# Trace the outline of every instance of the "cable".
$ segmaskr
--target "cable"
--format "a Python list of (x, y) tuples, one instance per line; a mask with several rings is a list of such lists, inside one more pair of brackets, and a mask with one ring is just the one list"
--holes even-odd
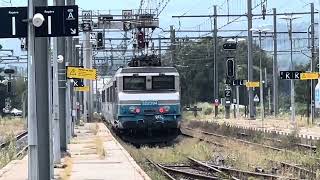
[[(168, 4), (169, 4), (170, 0), (167, 0), (165, 4), (157, 15), (156, 17), (157, 17), (161, 14)], [(164, 1), (165, 0), (163, 0), (163, 1)]]

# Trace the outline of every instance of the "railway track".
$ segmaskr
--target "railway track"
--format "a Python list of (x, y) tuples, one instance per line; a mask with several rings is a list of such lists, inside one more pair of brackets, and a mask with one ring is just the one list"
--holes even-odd
[[(185, 136), (196, 138), (206, 142), (210, 143), (224, 147), (225, 145), (221, 143), (216, 142), (205, 137), (215, 136), (214, 137), (234, 140), (245, 144), (257, 146), (277, 151), (284, 152), (294, 152), (289, 150), (288, 150), (257, 143), (255, 143), (248, 141), (231, 137), (226, 136), (218, 134), (206, 132), (205, 131), (195, 130), (191, 128), (186, 127), (182, 127), (182, 134)], [(284, 170), (281, 172), (287, 172), (290, 168), (295, 175), (301, 179), (316, 179), (316, 171), (317, 167), (313, 167), (309, 168), (302, 167), (292, 164), (280, 161), (269, 160), (271, 163), (279, 165), (278, 168)], [(264, 178), (279, 179), (279, 176), (272, 175), (266, 174), (265, 178), (263, 174), (255, 172), (242, 171), (230, 168), (225, 167), (221, 167), (211, 164), (211, 167), (213, 167), (220, 170), (227, 171), (236, 177), (240, 177), (236, 173), (241, 174), (258, 176), (259, 175)], [(195, 134), (199, 134), (202, 136), (193, 135), (185, 132), (185, 130), (193, 132), (195, 132)], [(320, 160), (319, 159), (312, 156), (308, 156), (311, 158), (316, 160)], [(290, 178), (288, 179), (292, 179), (294, 178)]]
[(316, 172), (311, 170), (309, 170), (303, 167), (285, 162), (279, 161), (269, 160), (271, 163), (279, 165), (281, 169), (286, 169), (290, 168), (296, 172), (296, 175), (302, 179), (316, 179)]
[[(22, 132), (15, 137), (15, 141), (17, 142), (27, 137), (28, 133), (28, 131), (24, 131)], [(0, 145), (0, 149), (2, 149), (10, 145), (11, 141), (7, 141), (1, 144)]]
[[(252, 142), (236, 138), (226, 136), (209, 132), (199, 130), (195, 130), (191, 128), (187, 127), (183, 127), (181, 128), (190, 131), (192, 131), (198, 133), (209, 136), (212, 136), (220, 138), (229, 139), (233, 140), (246, 144), (258, 146), (269, 149), (277, 151), (286, 151), (285, 149), (281, 149), (279, 148), (266, 145)], [(183, 135), (188, 136), (189, 136), (203, 140), (205, 138), (200, 137), (196, 137), (192, 135), (182, 132)], [(224, 146), (222, 143), (221, 146)], [(209, 142), (211, 141), (207, 140), (205, 141), (209, 141)]]
[[(28, 131), (24, 131), (22, 132), (15, 137), (15, 139), (16, 145), (15, 143), (16, 151), (18, 153), (16, 153), (14, 158), (19, 158), (23, 156), (26, 152), (28, 149), (27, 139)], [(5, 142), (0, 144), (0, 150), (3, 149), (7, 148), (10, 144), (11, 143), (12, 143), (11, 141), (7, 141)]]
[(166, 176), (169, 179), (174, 180), (183, 178), (188, 179), (229, 179), (236, 180), (252, 178), (263, 179), (296, 179), (294, 178), (289, 178), (272, 174), (245, 171), (233, 168), (214, 165), (215, 164), (200, 161), (190, 157), (188, 157), (190, 164), (168, 165), (156, 163), (149, 159), (147, 159), (150, 163)]
[[(209, 132), (204, 131), (200, 130), (195, 130), (191, 128), (187, 127), (181, 127), (182, 131), (184, 130), (191, 131), (196, 133), (200, 133), (200, 134), (208, 136), (212, 136), (220, 138), (233, 140), (239, 142), (246, 144), (260, 147), (276, 151), (281, 152), (289, 152), (293, 153), (295, 152), (288, 149), (284, 149), (276, 147), (263, 144), (252, 142), (245, 140), (237, 138), (226, 136)], [(315, 157), (310, 155), (305, 155), (307, 156), (318, 161), (320, 161), (320, 158)], [(191, 136), (193, 135), (187, 134), (182, 132), (183, 135), (187, 136)], [(196, 138), (200, 139), (199, 137), (193, 137)], [(204, 139), (204, 138), (201, 137), (201, 139)], [(207, 139), (206, 141), (208, 141)]]

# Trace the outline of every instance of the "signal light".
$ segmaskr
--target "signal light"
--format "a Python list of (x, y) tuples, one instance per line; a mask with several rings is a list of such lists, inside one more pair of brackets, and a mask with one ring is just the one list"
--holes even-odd
[(97, 48), (99, 49), (104, 48), (103, 37), (103, 33), (99, 32), (97, 35)]
[(228, 51), (229, 50), (236, 50), (237, 46), (237, 44), (233, 42), (228, 42), (223, 45), (223, 49)]
[(141, 48), (145, 48), (145, 40), (144, 33), (140, 31), (139, 31), (137, 35), (138, 44), (138, 48), (141, 49)]
[(227, 59), (226, 66), (227, 64), (227, 77), (234, 77), (234, 59), (228, 58), (230, 59)]

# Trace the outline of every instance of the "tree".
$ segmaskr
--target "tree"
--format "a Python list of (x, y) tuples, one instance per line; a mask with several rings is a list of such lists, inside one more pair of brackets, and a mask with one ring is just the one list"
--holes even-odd
[[(175, 52), (176, 56), (176, 66), (180, 74), (182, 95), (182, 104), (190, 104), (202, 101), (212, 103), (214, 98), (213, 67), (213, 58), (214, 52), (212, 38), (206, 38), (198, 41), (183, 40), (182, 42), (178, 42), (178, 46)], [(225, 80), (225, 64), (228, 53), (222, 49), (224, 39), (218, 39), (217, 65), (219, 86), (219, 97), (223, 97)], [(247, 44), (240, 41), (236, 53), (236, 59), (238, 67), (238, 79), (247, 79)], [(254, 64), (253, 76), (255, 81), (259, 81), (259, 61), (260, 49), (255, 44), (253, 47), (253, 66)], [(267, 74), (272, 74), (272, 58), (267, 55), (263, 50), (262, 53), (262, 68), (267, 67)], [(171, 54), (168, 51), (163, 58), (166, 64), (170, 64), (169, 62)], [(271, 79), (271, 76), (267, 77)]]

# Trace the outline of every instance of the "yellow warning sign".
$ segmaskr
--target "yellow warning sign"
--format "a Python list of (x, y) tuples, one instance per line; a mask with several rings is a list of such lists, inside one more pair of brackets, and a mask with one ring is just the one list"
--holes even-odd
[(96, 69), (91, 69), (75, 67), (67, 67), (67, 77), (70, 78), (75, 78), (91, 80), (96, 80), (96, 78), (97, 74)]
[(89, 86), (85, 86), (81, 87), (75, 87), (75, 91), (80, 91), (87, 92), (91, 89), (90, 88)]
[(319, 73), (310, 72), (308, 73), (301, 73), (300, 76), (300, 80), (305, 80), (318, 79), (319, 77)]
[(246, 82), (246, 87), (252, 87), (250, 88), (260, 87), (260, 82)]

